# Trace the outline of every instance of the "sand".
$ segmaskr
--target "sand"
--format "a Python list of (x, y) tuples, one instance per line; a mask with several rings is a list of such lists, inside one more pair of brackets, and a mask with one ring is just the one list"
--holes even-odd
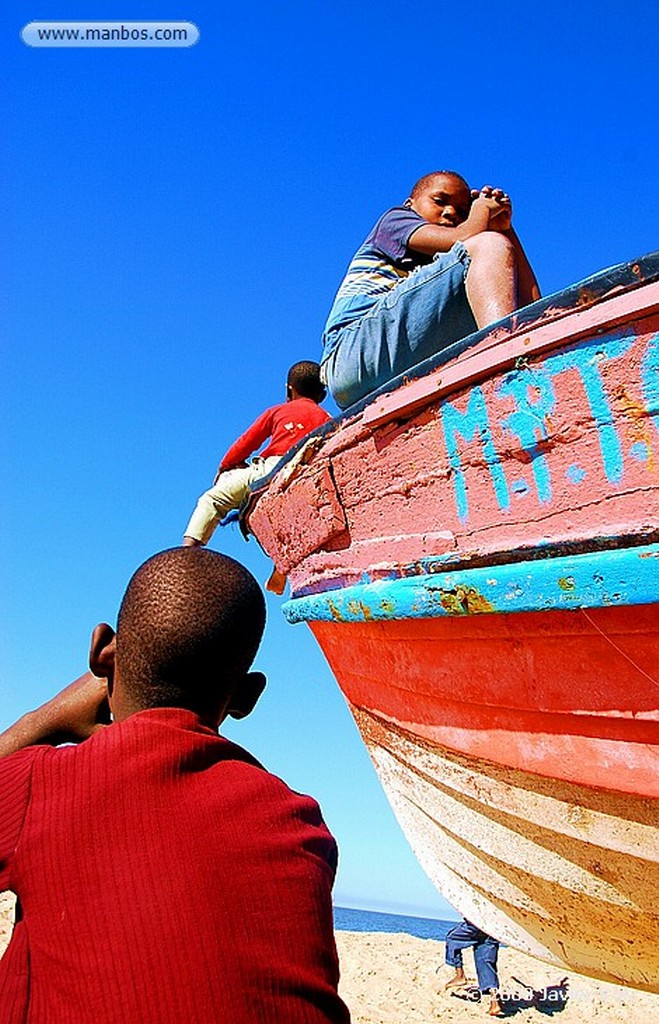
[[(443, 985), (454, 972), (443, 964), (444, 944), (439, 941), (421, 939), (404, 934), (336, 932), (341, 968), (341, 994), (351, 1010), (353, 1024), (438, 1024), (468, 1024), (489, 1019), (482, 1005), (444, 993)], [(549, 966), (511, 949), (503, 948), (499, 957), (499, 973), (507, 1016), (517, 1024), (541, 1024), (553, 1016), (561, 1024), (580, 1022), (602, 1024), (655, 1024), (659, 1019), (659, 996), (596, 981)], [(10, 894), (0, 892), (0, 956), (10, 938), (13, 902)], [(468, 951), (464, 956), (467, 977), (474, 978), (472, 955)], [(533, 1006), (530, 989), (537, 990), (541, 999)], [(563, 978), (567, 978), (567, 988), (559, 988)]]
[[(481, 1004), (460, 999), (443, 992), (443, 985), (454, 972), (444, 964), (444, 943), (400, 934), (336, 932), (341, 966), (341, 994), (351, 1009), (353, 1024), (436, 1024), (441, 1021), (452, 1024), (491, 1020)], [(499, 971), (506, 1016), (517, 1024), (541, 1024), (551, 1018), (562, 1024), (574, 1022), (595, 1022), (603, 1024), (655, 1024), (659, 1019), (659, 996), (592, 980), (544, 963), (505, 947), (499, 953)], [(463, 955), (468, 978), (475, 978), (471, 953)], [(543, 998), (534, 1007), (529, 989), (536, 989)], [(558, 987), (567, 977), (567, 989)]]
[(0, 892), (0, 955), (2, 954), (10, 938), (13, 918), (14, 898), (9, 892)]

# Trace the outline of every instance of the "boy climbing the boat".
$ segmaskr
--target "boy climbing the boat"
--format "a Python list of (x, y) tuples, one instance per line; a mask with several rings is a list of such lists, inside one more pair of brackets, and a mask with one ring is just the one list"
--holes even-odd
[[(300, 440), (315, 428), (332, 418), (320, 405), (326, 396), (326, 387), (321, 383), (319, 363), (311, 361), (300, 361), (293, 365), (288, 372), (286, 387), (286, 401), (265, 410), (241, 437), (234, 442), (221, 461), (212, 487), (201, 496), (185, 530), (182, 546), (191, 547), (207, 544), (220, 520), (231, 511), (238, 508), (248, 493), (250, 485), (270, 473), (281, 458)], [(267, 447), (247, 464), (247, 459), (269, 439)]]
[(323, 336), (322, 377), (340, 408), (347, 408), (388, 381), (464, 337), (504, 317), (541, 297), (536, 278), (512, 225), (512, 206), (507, 192), (488, 186), (472, 191), (463, 177), (454, 171), (436, 171), (418, 180), (403, 205), (388, 210), (379, 220), (353, 258), (333, 303)]

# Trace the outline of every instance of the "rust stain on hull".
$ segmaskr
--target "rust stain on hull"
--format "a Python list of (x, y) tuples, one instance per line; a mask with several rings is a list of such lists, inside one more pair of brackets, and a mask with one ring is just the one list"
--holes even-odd
[(437, 599), (446, 612), (451, 615), (469, 615), (495, 612), (496, 608), (477, 589), (469, 587), (459, 587), (449, 590), (434, 587), (431, 592), (432, 596)]

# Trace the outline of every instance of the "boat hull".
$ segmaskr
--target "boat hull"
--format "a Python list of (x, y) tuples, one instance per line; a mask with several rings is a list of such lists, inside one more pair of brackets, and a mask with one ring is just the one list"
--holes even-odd
[(501, 941), (602, 979), (659, 992), (657, 893), (659, 889), (659, 634), (659, 254), (651, 254), (536, 304), (420, 366), (317, 432), (253, 496), (246, 522), (292, 587), (284, 612), (291, 622), (308, 622), (346, 696), (385, 790), (422, 866), (452, 904)]
[(249, 513), (249, 528), (289, 580), (293, 597), (354, 585), (365, 579), (425, 571), (427, 559), (439, 559), (445, 568), (628, 545), (659, 536), (659, 279), (636, 293), (615, 295), (594, 307), (548, 323), (543, 318), (506, 336), (503, 326), (477, 336), (472, 349), (381, 396), (318, 432), (259, 495)]
[[(659, 728), (655, 679), (659, 678), (659, 604), (617, 609), (590, 609), (587, 613), (550, 612), (347, 623), (311, 622), (311, 628), (350, 704), (419, 738), (476, 758), (492, 760), (501, 765), (612, 792), (623, 792), (653, 800), (659, 798)], [(616, 686), (604, 687), (602, 666), (616, 674)]]
[[(659, 668), (659, 606), (643, 605), (587, 610), (370, 621), (313, 621), (309, 623), (346, 697), (389, 800), (422, 866), (447, 898), (484, 929), (517, 948), (593, 976), (654, 991), (659, 987), (659, 913), (655, 896), (659, 890), (658, 774), (659, 727), (655, 714)], [(617, 690), (602, 686), (603, 664), (618, 681)]]
[(470, 919), (507, 944), (545, 960), (608, 981), (657, 992), (659, 968), (657, 893), (658, 876), (656, 814), (646, 798), (592, 789), (542, 777), (519, 769), (508, 769), (489, 759), (465, 755), (417, 736), (353, 706), (355, 718), (392, 807), (422, 867), (444, 896)]

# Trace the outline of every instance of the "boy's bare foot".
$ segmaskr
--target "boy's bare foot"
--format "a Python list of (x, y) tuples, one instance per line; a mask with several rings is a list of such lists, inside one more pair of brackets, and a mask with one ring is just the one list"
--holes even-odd
[(497, 995), (492, 993), (490, 996), (490, 1000), (487, 1012), (488, 1015), (500, 1018), (506, 1016), (505, 1011)]
[(195, 538), (186, 535), (183, 537), (182, 546), (185, 547), (193, 547), (202, 546), (202, 542)]
[(470, 983), (467, 980), (463, 970), (458, 969), (453, 977), (445, 984), (444, 989), (446, 991), (457, 988), (461, 988), (466, 986)]

